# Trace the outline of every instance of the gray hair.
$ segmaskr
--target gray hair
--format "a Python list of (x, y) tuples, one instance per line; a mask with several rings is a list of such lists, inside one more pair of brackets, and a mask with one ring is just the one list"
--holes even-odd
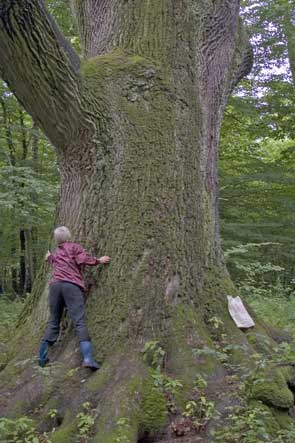
[(64, 226), (60, 226), (62, 227), (57, 227), (54, 231), (54, 237), (55, 241), (59, 244), (63, 243), (71, 239), (71, 234), (68, 228)]

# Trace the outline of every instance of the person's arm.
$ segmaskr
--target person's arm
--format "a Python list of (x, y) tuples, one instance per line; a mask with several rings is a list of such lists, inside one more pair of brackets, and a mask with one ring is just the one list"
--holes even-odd
[(54, 262), (54, 257), (52, 253), (48, 250), (46, 254), (45, 255), (44, 260), (51, 264)]
[(104, 264), (109, 263), (110, 259), (111, 258), (107, 256), (99, 257), (101, 258), (94, 257), (87, 253), (80, 245), (76, 245), (75, 258), (75, 260), (78, 265), (82, 265), (93, 266), (100, 264)]

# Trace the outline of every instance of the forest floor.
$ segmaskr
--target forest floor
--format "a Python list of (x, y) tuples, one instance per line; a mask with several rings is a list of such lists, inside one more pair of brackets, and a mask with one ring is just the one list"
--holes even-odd
[[(155, 438), (148, 435), (140, 438), (137, 443), (181, 443), (244, 442), (243, 437), (250, 430), (254, 437), (247, 436), (249, 443), (260, 441), (257, 436), (266, 431), (259, 423), (269, 412), (264, 410), (263, 405), (256, 402), (253, 409), (247, 407), (246, 395), (247, 383), (252, 376), (249, 366), (238, 364), (234, 357), (236, 352), (244, 352), (241, 346), (219, 342), (214, 349), (197, 349), (199, 362), (212, 352), (219, 362), (218, 370), (208, 377), (201, 372), (195, 386), (183, 411), (176, 407), (173, 395), (169, 394), (169, 389), (165, 393), (167, 402), (170, 406), (167, 424), (164, 432)], [(86, 369), (81, 369), (77, 343), (73, 338), (67, 346), (68, 352), (66, 356), (62, 352), (62, 346), (58, 342), (51, 353), (52, 363), (45, 368), (40, 368), (37, 363), (37, 356), (33, 355), (12, 364), (14, 374), (13, 379), (2, 379), (2, 392), (0, 402), (0, 413), (2, 417), (9, 416), (9, 405), (16, 405), (25, 403), (26, 416), (38, 423), (43, 416), (43, 424), (34, 431), (38, 437), (54, 435), (54, 430), (59, 428), (65, 420), (68, 405), (76, 391), (77, 404), (73, 405), (78, 415), (87, 400), (95, 406), (99, 400), (96, 393), (91, 390), (91, 386), (96, 384), (97, 375)], [(257, 368), (264, 368), (270, 365), (284, 365), (286, 361), (294, 365), (293, 345), (286, 340), (290, 335), (282, 334), (282, 343), (274, 348), (270, 358), (259, 352), (249, 357)], [(7, 339), (13, 330), (18, 313), (22, 307), (22, 302), (9, 303), (3, 299), (0, 302), (2, 308), (0, 316), (0, 352), (4, 356), (9, 347)], [(250, 337), (264, 347), (266, 338), (263, 334), (249, 331)], [(44, 385), (51, 400), (49, 404), (40, 405), (40, 397), (44, 395)], [(288, 443), (295, 440), (283, 439), (274, 442)], [(84, 414), (90, 418), (95, 408)], [(98, 377), (104, 378), (104, 366)], [(60, 385), (65, 393), (61, 396), (59, 390)], [(167, 383), (178, 382), (172, 378)], [(56, 403), (60, 407), (57, 414), (56, 410)], [(276, 316), (284, 315), (277, 311)], [(241, 434), (241, 440), (235, 440)], [(288, 415), (293, 416), (290, 409)], [(287, 309), (284, 304), (283, 309)]]

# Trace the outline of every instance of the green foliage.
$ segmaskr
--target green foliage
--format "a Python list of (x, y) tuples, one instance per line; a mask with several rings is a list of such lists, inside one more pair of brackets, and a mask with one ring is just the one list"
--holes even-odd
[(140, 409), (140, 415), (139, 419), (140, 427), (143, 433), (146, 432), (150, 435), (155, 435), (162, 430), (166, 424), (168, 415), (167, 402), (164, 394), (161, 389), (155, 386), (153, 382), (148, 380), (145, 384)]
[(0, 365), (5, 362), (5, 347), (4, 345), (12, 332), (19, 314), (23, 308), (23, 301), (19, 300), (12, 302), (3, 295), (0, 299), (0, 344), (1, 348)]
[(187, 402), (185, 406), (185, 411), (183, 412), (183, 416), (192, 418), (193, 425), (198, 429), (202, 427), (205, 427), (208, 422), (214, 417), (216, 418), (218, 415), (216, 410), (214, 401), (208, 400), (205, 396), (201, 396), (196, 400), (191, 400)]
[(274, 349), (275, 353), (272, 358), (274, 362), (279, 363), (289, 363), (295, 365), (294, 343), (282, 342)]
[(204, 377), (199, 374), (198, 374), (195, 381), (195, 388), (199, 389), (197, 390), (205, 389), (207, 386), (207, 382)]
[[(54, 215), (58, 192), (58, 169), (54, 149), (37, 128), (31, 118), (17, 101), (4, 82), (0, 82), (0, 204), (1, 218), (0, 241), (0, 293), (4, 292), (12, 298), (25, 295), (30, 292), (39, 267), (48, 246)], [(54, 16), (66, 37), (75, 47), (79, 52), (79, 39), (74, 28), (69, 3), (63, 0), (47, 0), (48, 9)]]
[(197, 357), (200, 357), (205, 356), (203, 357), (209, 356), (210, 358), (210, 356), (220, 361), (221, 362), (225, 362), (227, 359), (227, 354), (224, 352), (215, 348), (207, 347), (209, 346), (205, 346), (201, 348), (193, 348), (192, 350), (193, 354)]
[(289, 429), (283, 429), (277, 432), (277, 434), (273, 443), (293, 443), (295, 440), (295, 426), (293, 426)]
[(243, 405), (241, 406), (228, 408), (230, 412), (228, 422), (223, 428), (213, 433), (214, 442), (218, 443), (290, 443), (294, 443), (295, 433), (295, 424), (289, 424), (286, 429), (280, 429), (271, 412), (262, 402), (258, 402), (247, 406)]
[(227, 443), (242, 443), (273, 442), (273, 436), (269, 431), (267, 425), (267, 421), (271, 420), (271, 413), (264, 407), (262, 403), (258, 403), (256, 407), (238, 407), (233, 409), (229, 416), (229, 425), (226, 426), (221, 430), (214, 433), (214, 442)]
[(21, 418), (14, 420), (6, 418), (0, 418), (0, 441), (3, 443), (50, 443), (50, 439), (46, 433), (40, 434), (35, 430), (34, 422), (30, 419), (26, 417), (21, 417)]
[(184, 408), (182, 412), (183, 417), (190, 418), (192, 426), (196, 429), (205, 428), (208, 422), (213, 418), (218, 419), (220, 415), (215, 406), (215, 402), (207, 397), (206, 389), (207, 387), (207, 381), (201, 374), (197, 374), (194, 384), (190, 399), (185, 403)]
[(208, 321), (208, 323), (210, 323), (214, 329), (218, 330), (224, 326), (224, 322), (218, 317), (216, 316), (211, 317)]
[(285, 270), (283, 267), (269, 262), (263, 263), (257, 260), (255, 261), (241, 260), (241, 256), (244, 254), (246, 255), (249, 251), (263, 247), (265, 243), (263, 244), (249, 244), (239, 245), (230, 249), (225, 252), (226, 257), (231, 257), (231, 267), (235, 276), (236, 284), (243, 295), (251, 295), (260, 296), (265, 295), (272, 291), (275, 293), (281, 292), (281, 295), (287, 295), (288, 291), (287, 288), (283, 289), (280, 280), (280, 276)]
[(254, 310), (261, 319), (275, 327), (287, 330), (295, 337), (295, 325), (294, 321), (295, 317), (295, 298), (294, 283), (293, 279), (283, 285), (284, 277), (284, 268), (278, 265), (268, 262), (240, 260), (240, 255), (247, 255), (248, 251), (252, 249), (256, 249), (262, 247), (258, 244), (246, 244), (230, 248), (226, 254), (231, 256), (231, 263), (237, 286), (244, 299)]
[(162, 430), (165, 424), (166, 424), (168, 412), (174, 414), (178, 412), (177, 401), (181, 392), (184, 387), (181, 381), (171, 377), (163, 370), (164, 361), (166, 354), (158, 341), (151, 341), (146, 343), (143, 352), (143, 360), (151, 367), (150, 372), (150, 380), (146, 382), (141, 409), (143, 412), (141, 420), (142, 429), (152, 435), (158, 430)]
[(58, 413), (57, 409), (50, 409), (48, 413), (49, 418), (54, 419), (57, 415), (57, 411)]
[(14, 326), (14, 324), (17, 319), (19, 314), (22, 309), (24, 304), (22, 300), (17, 300), (13, 302), (12, 302), (3, 296), (1, 297), (0, 298), (0, 337), (3, 337), (3, 335), (9, 328)]
[[(183, 387), (183, 385), (180, 381), (169, 376), (164, 372), (162, 371), (163, 361), (165, 357), (166, 353), (160, 345), (159, 341), (150, 341), (145, 344), (143, 351), (143, 360), (151, 366), (151, 379), (152, 377), (154, 387), (162, 391), (166, 396), (166, 394), (174, 396), (177, 396), (179, 392)], [(171, 404), (172, 409), (175, 406)]]
[(79, 441), (83, 442), (83, 443), (88, 441), (92, 433), (93, 427), (95, 423), (96, 414), (95, 410), (91, 409), (91, 405), (89, 402), (85, 402), (82, 406), (83, 407), (83, 411), (78, 414), (77, 415), (77, 424), (79, 436)]
[(168, 392), (174, 395), (177, 395), (180, 389), (183, 388), (183, 384), (178, 380), (172, 378), (156, 369), (157, 370), (152, 370), (151, 374), (153, 381), (154, 385), (156, 388), (160, 388), (163, 392)]
[(161, 366), (163, 365), (163, 361), (165, 356), (165, 352), (158, 341), (148, 341), (150, 342), (146, 342), (146, 343), (142, 352), (143, 352), (143, 358), (145, 362), (153, 368), (156, 369), (160, 370)]
[(16, 296), (24, 296), (30, 291), (36, 275), (38, 267), (48, 246), (48, 240), (52, 226), (54, 213), (58, 190), (58, 171), (54, 151), (45, 138), (9, 91), (4, 83), (0, 83), (0, 204), (1, 218), (0, 241), (0, 290), (12, 298)]
[(129, 443), (130, 441), (130, 428), (131, 428), (129, 419), (122, 417), (124, 418), (120, 418), (117, 422), (118, 430), (118, 434), (115, 438), (114, 442), (117, 443)]
[(49, 11), (54, 17), (58, 24), (58, 25), (71, 44), (79, 54), (80, 52), (80, 41), (75, 28), (71, 14), (69, 2), (65, 0), (46, 0)]
[[(222, 233), (225, 249), (248, 243), (261, 243), (261, 248), (248, 250), (239, 260), (249, 262), (274, 263), (285, 269), (282, 274), (284, 280), (291, 281), (294, 271), (292, 258), (295, 252), (294, 237), (294, 137), (294, 86), (295, 82), (294, 57), (294, 46), (295, 30), (293, 17), (294, 0), (266, 0), (259, 2), (252, 0), (243, 0), (242, 5), (243, 20), (247, 24), (254, 52), (254, 66), (249, 79), (243, 81), (237, 89), (226, 110), (221, 139), (219, 168), (221, 187), (220, 201), (221, 205)], [(236, 279), (236, 268), (232, 266), (232, 257), (228, 255), (228, 265), (232, 276)]]
[(276, 292), (279, 286), (275, 288), (259, 289), (257, 290), (264, 293), (261, 295), (256, 295), (253, 291), (251, 295), (245, 298), (255, 311), (259, 317), (272, 326), (289, 331), (295, 337), (295, 297), (294, 293), (287, 297), (284, 296), (285, 288)]
[[(234, 122), (231, 122), (230, 128), (224, 127), (224, 133), (221, 146), (219, 167), (221, 187), (220, 202), (222, 229), (224, 247), (228, 252), (227, 261), (231, 274), (235, 279), (237, 269), (233, 264), (233, 256), (230, 252), (236, 248), (240, 248), (240, 255), (235, 255), (241, 263), (250, 261), (273, 262), (284, 269), (283, 275), (285, 279), (291, 280), (293, 273), (293, 267), (291, 259), (295, 252), (294, 237), (295, 233), (294, 206), (294, 158), (290, 157), (286, 160), (285, 154), (294, 144), (293, 140), (285, 140), (280, 143), (276, 140), (271, 140), (268, 136), (264, 139), (247, 131), (242, 136), (246, 139), (241, 139), (242, 135)], [(241, 245), (248, 245), (246, 252), (241, 250)], [(228, 132), (232, 128), (234, 132), (231, 136)], [(245, 131), (245, 127), (240, 129)]]

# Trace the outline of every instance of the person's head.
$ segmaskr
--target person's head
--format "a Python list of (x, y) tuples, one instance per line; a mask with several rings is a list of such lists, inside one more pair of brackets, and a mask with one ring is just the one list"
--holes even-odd
[(64, 226), (60, 226), (62, 227), (57, 227), (54, 231), (54, 238), (57, 244), (60, 244), (70, 240), (71, 236), (71, 234), (68, 228)]

